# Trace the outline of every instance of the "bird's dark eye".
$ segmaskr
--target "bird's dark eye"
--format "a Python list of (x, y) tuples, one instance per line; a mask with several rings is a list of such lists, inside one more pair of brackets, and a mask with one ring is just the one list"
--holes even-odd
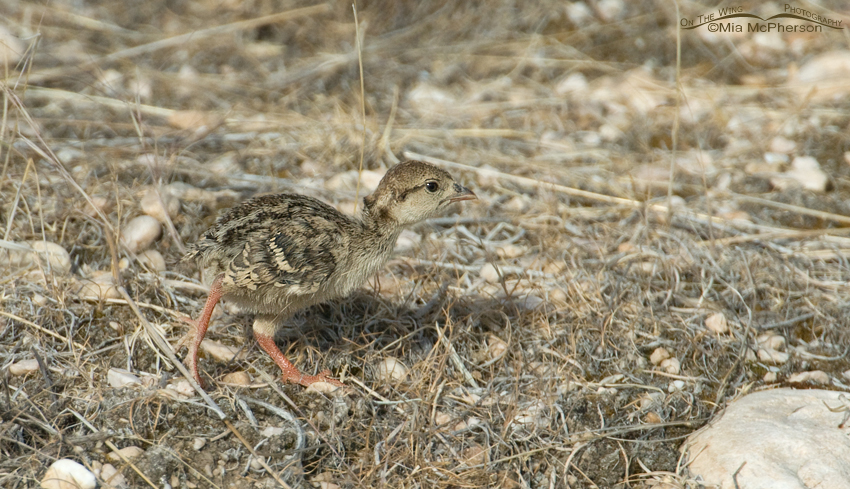
[(433, 193), (439, 190), (439, 186), (438, 182), (431, 180), (433, 181), (428, 181), (425, 183), (425, 187), (428, 192)]

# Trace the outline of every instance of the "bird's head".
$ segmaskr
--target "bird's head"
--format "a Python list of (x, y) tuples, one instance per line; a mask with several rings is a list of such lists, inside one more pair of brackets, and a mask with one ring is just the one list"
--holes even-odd
[(364, 198), (365, 207), (370, 214), (381, 220), (390, 220), (402, 225), (408, 225), (430, 218), (452, 203), (477, 198), (472, 191), (456, 182), (448, 172), (433, 165), (419, 161), (408, 160), (400, 163), (389, 169), (379, 184), (375, 192)]

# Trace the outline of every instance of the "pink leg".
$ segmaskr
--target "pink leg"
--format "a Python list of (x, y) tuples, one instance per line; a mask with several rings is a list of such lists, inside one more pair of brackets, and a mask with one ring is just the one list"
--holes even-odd
[(198, 366), (198, 352), (199, 346), (205, 336), (213, 310), (221, 297), (221, 284), (223, 279), (223, 275), (218, 275), (211, 285), (210, 292), (202, 312), (198, 320), (193, 320), (186, 318), (184, 320), (193, 325), (193, 331), (189, 332), (185, 338), (178, 343), (181, 345), (188, 341), (188, 353), (184, 363), (190, 371), (195, 379), (203, 389), (204, 383), (199, 375)]
[(306, 375), (301, 372), (284, 356), (275, 343), (272, 336), (255, 330), (255, 336), (259, 344), (271, 357), (283, 372), (282, 378), (285, 383), (287, 381), (299, 384), (305, 387), (317, 382), (327, 382), (340, 387), (345, 387), (344, 383), (330, 377), (330, 371), (326, 370), (315, 376)]

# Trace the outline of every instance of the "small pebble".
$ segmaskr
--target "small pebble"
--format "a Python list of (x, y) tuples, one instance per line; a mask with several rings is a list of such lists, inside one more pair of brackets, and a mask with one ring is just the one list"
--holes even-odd
[(510, 259), (519, 257), (525, 255), (527, 251), (523, 247), (511, 244), (496, 248), (496, 254), (501, 258)]
[(567, 266), (566, 262), (563, 260), (556, 260), (546, 264), (542, 269), (543, 273), (549, 274), (556, 275), (561, 273), (566, 270)]
[(545, 425), (546, 421), (545, 410), (546, 412), (546, 406), (543, 402), (538, 400), (518, 409), (517, 413), (512, 420), (512, 422), (518, 425)]
[(808, 383), (826, 385), (830, 383), (829, 375), (819, 369), (814, 371), (800, 372), (792, 375), (787, 378), (787, 383)]
[(565, 291), (559, 288), (554, 288), (549, 293), (549, 298), (552, 302), (561, 303), (565, 303), (567, 300), (567, 295)]
[[(240, 351), (240, 349), (236, 347), (228, 346), (216, 341), (206, 339), (202, 341), (200, 346), (203, 351), (218, 361), (226, 362), (234, 359)], [(245, 354), (239, 355), (244, 358)]]
[(474, 465), (485, 464), (489, 459), (489, 451), (480, 445), (473, 443), (473, 444), (461, 452), (461, 460), (468, 465)]
[(134, 384), (141, 384), (141, 379), (130, 371), (119, 368), (110, 368), (107, 373), (107, 380), (110, 386), (114, 388), (119, 388)]
[(80, 280), (81, 286), (78, 290), (77, 294), (80, 298), (94, 300), (114, 299), (121, 298), (121, 294), (115, 286), (113, 277), (110, 272), (102, 271), (98, 271), (93, 273), (91, 278)]
[(282, 435), (285, 431), (285, 429), (281, 427), (273, 426), (268, 426), (261, 431), (261, 435), (264, 437), (269, 438), (274, 436), (278, 436)]
[(479, 276), (487, 282), (494, 284), (499, 282), (500, 278), (499, 274), (495, 266), (490, 263), (485, 263), (481, 268), (479, 272)]
[(127, 446), (129, 447), (122, 448), (117, 451), (110, 452), (106, 457), (111, 461), (116, 462), (123, 461), (122, 456), (127, 459), (131, 460), (139, 457), (144, 454), (144, 450), (137, 446)]
[(166, 390), (169, 390), (183, 397), (192, 397), (195, 393), (195, 391), (191, 384), (185, 379), (180, 379), (175, 381), (174, 381), (166, 386)]
[(795, 151), (797, 146), (795, 142), (780, 136), (776, 136), (771, 140), (770, 145), (770, 151), (774, 153), (785, 154), (789, 154)]
[(37, 371), (39, 367), (37, 360), (33, 359), (25, 359), (12, 364), (8, 367), (10, 374), (14, 376), (20, 376)]
[(489, 359), (494, 359), (502, 357), (506, 352), (508, 348), (508, 344), (500, 338), (496, 336), (491, 334), (488, 338), (487, 344), (488, 354)]
[(304, 392), (313, 392), (325, 394), (332, 393), (342, 388), (336, 385), (326, 382), (319, 381), (312, 384), (306, 388)]
[(705, 323), (706, 328), (710, 331), (716, 334), (726, 334), (729, 330), (727, 320), (724, 314), (720, 312), (717, 312), (706, 318)]
[(105, 214), (107, 214), (111, 209), (112, 205), (112, 201), (102, 196), (92, 196), (91, 200), (95, 207), (94, 209), (92, 205), (87, 202), (85, 205), (85, 209), (84, 213), (91, 217), (97, 217), (98, 213), (96, 212), (95, 208)]
[(76, 461), (69, 459), (60, 459), (53, 463), (48, 469), (41, 481), (41, 485), (42, 489), (95, 489), (97, 484), (97, 480), (95, 475), (85, 467)]
[(111, 487), (117, 489), (124, 489), (129, 487), (129, 484), (123, 474), (119, 473), (117, 469), (111, 464), (108, 463), (103, 465), (101, 472), (101, 478)]
[(172, 219), (179, 213), (181, 206), (180, 200), (164, 188), (158, 192), (155, 188), (150, 188), (146, 190), (141, 199), (140, 205), (143, 212), (149, 216), (153, 217), (159, 221), (165, 223), (168, 219)]
[(166, 265), (165, 260), (161, 253), (154, 249), (148, 249), (138, 255), (139, 262), (145, 267), (155, 272), (162, 272), (166, 270)]
[(671, 357), (671, 355), (664, 347), (659, 347), (654, 350), (650, 356), (650, 362), (654, 365), (659, 365), (665, 360)]
[(766, 383), (773, 383), (777, 382), (778, 376), (776, 372), (767, 372), (763, 377), (763, 381)]
[(787, 362), (790, 358), (790, 354), (788, 353), (766, 348), (759, 348), (757, 353), (759, 361), (766, 363), (779, 364), (783, 364)]
[(39, 265), (50, 268), (55, 274), (64, 275), (71, 271), (71, 262), (70, 255), (62, 246), (52, 242), (46, 241), (30, 241), (25, 243), (16, 243), (16, 249), (0, 250), (0, 266), (6, 264), (11, 268), (29, 268)]
[(145, 250), (150, 246), (160, 237), (162, 230), (160, 222), (151, 216), (143, 215), (135, 218), (128, 222), (123, 229), (121, 235), (122, 241), (129, 250), (134, 253), (138, 253)]
[(376, 367), (378, 380), (385, 382), (400, 382), (405, 380), (409, 369), (399, 360), (393, 357), (387, 357), (378, 363)]
[(206, 443), (206, 439), (201, 437), (195, 437), (193, 441), (193, 448), (195, 451), (199, 451), (204, 447)]
[(222, 383), (229, 384), (239, 386), (246, 386), (251, 385), (251, 377), (247, 372), (243, 371), (239, 371), (226, 374), (222, 379)]
[(676, 357), (663, 360), (660, 364), (659, 367), (668, 373), (676, 375), (680, 374), (681, 368), (680, 362)]
[(821, 168), (820, 164), (815, 158), (807, 156), (801, 156), (794, 158), (791, 164), (791, 169), (784, 174), (791, 178), (801, 185), (804, 189), (819, 192), (825, 192), (827, 188), (829, 180), (828, 176)]

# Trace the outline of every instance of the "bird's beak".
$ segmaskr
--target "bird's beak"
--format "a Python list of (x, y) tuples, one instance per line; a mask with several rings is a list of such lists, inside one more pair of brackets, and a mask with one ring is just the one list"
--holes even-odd
[(476, 200), (477, 196), (469, 189), (458, 184), (454, 184), (454, 188), (455, 194), (445, 199), (444, 198), (444, 202), (451, 203), (468, 200)]

